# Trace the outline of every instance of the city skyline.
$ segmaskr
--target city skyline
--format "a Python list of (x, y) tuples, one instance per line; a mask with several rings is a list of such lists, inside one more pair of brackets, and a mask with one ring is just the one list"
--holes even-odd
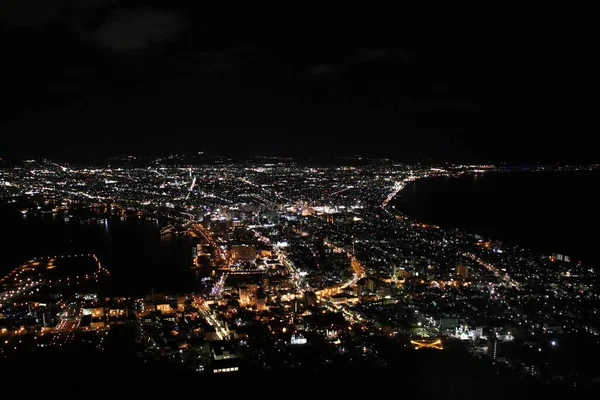
[[(548, 389), (555, 393), (577, 393), (593, 383), (598, 371), (580, 360), (593, 360), (599, 342), (598, 315), (597, 255), (592, 250), (585, 255), (577, 245), (593, 246), (593, 237), (575, 236), (575, 246), (565, 251), (549, 246), (531, 250), (506, 238), (416, 219), (402, 211), (402, 197), (409, 197), (415, 183), (469, 180), (471, 186), (498, 187), (498, 176), (530, 186), (537, 179), (560, 186), (570, 177), (593, 178), (600, 166), (533, 166), (514, 168), (490, 165), (412, 165), (379, 160), (365, 163), (347, 159), (345, 164), (321, 165), (299, 163), (286, 159), (258, 159), (240, 163), (221, 159), (189, 167), (175, 157), (152, 160), (151, 164), (72, 165), (43, 160), (28, 160), (14, 167), (0, 170), (1, 218), (10, 232), (0, 280), (0, 361), (14, 366), (32, 360), (51, 363), (63, 354), (86, 358), (86, 365), (106, 373), (101, 357), (151, 373), (178, 374), (210, 380), (222, 375), (235, 379), (266, 377), (273, 373), (321, 375), (326, 371), (390, 378), (400, 370), (418, 382), (441, 382), (450, 370), (468, 368), (470, 379), (450, 378), (460, 383), (451, 393), (469, 393), (491, 386), (490, 379), (507, 386), (496, 394)], [(500, 212), (504, 202), (483, 204), (486, 213)], [(16, 247), (27, 236), (33, 237), (35, 246)], [(557, 223), (537, 206), (538, 212), (549, 225)], [(446, 391), (446, 385), (436, 385), (427, 392)], [(489, 193), (502, 199), (501, 189)]]
[(31, 153), (25, 154), (10, 154), (0, 158), (0, 168), (8, 168), (34, 161), (63, 163), (68, 165), (81, 166), (150, 166), (162, 163), (166, 165), (199, 166), (210, 164), (227, 162), (237, 164), (251, 163), (264, 161), (281, 162), (295, 162), (307, 165), (362, 165), (392, 163), (409, 165), (432, 166), (442, 166), (475, 165), (513, 168), (562, 167), (583, 167), (596, 168), (600, 163), (583, 160), (565, 160), (549, 162), (537, 159), (496, 159), (492, 158), (475, 160), (467, 158), (454, 160), (446, 157), (405, 157), (368, 152), (312, 153), (297, 154), (282, 152), (271, 153), (265, 152), (200, 151), (186, 151), (182, 152), (124, 153), (100, 154), (73, 154), (61, 155), (56, 153), (52, 155)]
[(313, 6), (308, 3), (263, 7), (253, 3), (215, 5), (187, 0), (1, 0), (0, 5), (0, 44), (3, 56), (0, 164), (0, 221), (3, 230), (0, 270), (0, 367), (8, 392), (54, 394), (134, 392), (138, 397), (180, 387), (202, 395), (301, 395), (306, 396), (399, 394), (420, 399), (515, 398), (578, 398), (597, 392), (600, 376), (600, 261), (594, 229), (600, 221), (596, 189), (600, 165), (595, 139), (585, 124), (590, 108), (571, 88), (587, 88), (579, 57), (589, 52), (578, 30), (564, 28), (566, 7), (455, 2), (436, 5), (420, 4)]

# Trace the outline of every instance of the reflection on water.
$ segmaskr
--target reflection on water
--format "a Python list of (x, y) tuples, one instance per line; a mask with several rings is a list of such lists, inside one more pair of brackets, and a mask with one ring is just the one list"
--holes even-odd
[(152, 292), (159, 293), (191, 292), (197, 288), (191, 268), (191, 250), (195, 240), (187, 235), (160, 235), (158, 231), (160, 227), (165, 225), (166, 221), (114, 217), (89, 220), (71, 217), (60, 214), (26, 215), (3, 209), (1, 219), (4, 223), (6, 235), (2, 239), (3, 256), (0, 271), (3, 275), (24, 261), (32, 258), (58, 254), (81, 253), (96, 253), (112, 274), (110, 287), (112, 295), (139, 296)]

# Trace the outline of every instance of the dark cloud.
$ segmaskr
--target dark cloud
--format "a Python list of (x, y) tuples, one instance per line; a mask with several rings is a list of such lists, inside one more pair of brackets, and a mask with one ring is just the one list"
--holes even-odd
[(170, 42), (175, 40), (187, 29), (187, 23), (181, 15), (175, 13), (148, 8), (141, 8), (137, 9), (120, 9), (110, 16), (94, 31), (84, 36), (100, 46), (116, 52), (131, 52), (145, 49), (152, 46)]
[(117, 52), (128, 52), (140, 50), (177, 39), (188, 26), (182, 15), (169, 11), (146, 7), (142, 8), (123, 8), (129, 3), (116, 0), (0, 0), (0, 22), (10, 27), (33, 28), (41, 28), (51, 24), (59, 24), (70, 28), (84, 40), (95, 44), (106, 49)]
[(56, 22), (66, 22), (71, 23), (75, 22), (72, 18), (85, 18), (89, 13), (94, 12), (100, 8), (115, 2), (115, 0), (2, 0), (0, 3), (0, 20), (10, 26), (25, 27), (37, 27)]

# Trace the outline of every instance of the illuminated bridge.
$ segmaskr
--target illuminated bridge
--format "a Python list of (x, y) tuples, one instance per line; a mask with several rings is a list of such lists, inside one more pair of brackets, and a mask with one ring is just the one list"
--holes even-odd
[(417, 350), (425, 348), (429, 348), (434, 349), (443, 350), (443, 346), (442, 341), (441, 339), (422, 339), (420, 340), (410, 340), (411, 344), (415, 347), (415, 350)]

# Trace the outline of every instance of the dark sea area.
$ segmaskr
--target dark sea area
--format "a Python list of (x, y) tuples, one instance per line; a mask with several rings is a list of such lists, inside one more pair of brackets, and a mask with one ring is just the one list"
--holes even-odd
[(574, 262), (581, 261), (585, 266), (600, 268), (600, 255), (598, 246), (600, 215), (597, 187), (600, 182), (600, 171), (576, 171), (572, 172), (513, 172), (466, 175), (454, 178), (444, 177), (429, 178), (410, 183), (392, 202), (396, 210), (413, 217), (422, 222), (437, 224), (445, 228), (457, 228), (486, 237), (522, 247), (544, 254), (557, 253), (570, 256)]
[(193, 239), (185, 234), (161, 236), (158, 230), (168, 222), (158, 220), (133, 217), (123, 219), (113, 216), (109, 218), (89, 221), (83, 218), (70, 218), (66, 220), (64, 214), (23, 215), (13, 207), (2, 206), (0, 210), (0, 217), (5, 233), (2, 237), (2, 256), (0, 260), (0, 272), (1, 276), (28, 260), (40, 257), (84, 253), (95, 253), (110, 272), (109, 293), (116, 296), (142, 296), (152, 293), (165, 293), (192, 292), (196, 286), (196, 280), (191, 270)]

